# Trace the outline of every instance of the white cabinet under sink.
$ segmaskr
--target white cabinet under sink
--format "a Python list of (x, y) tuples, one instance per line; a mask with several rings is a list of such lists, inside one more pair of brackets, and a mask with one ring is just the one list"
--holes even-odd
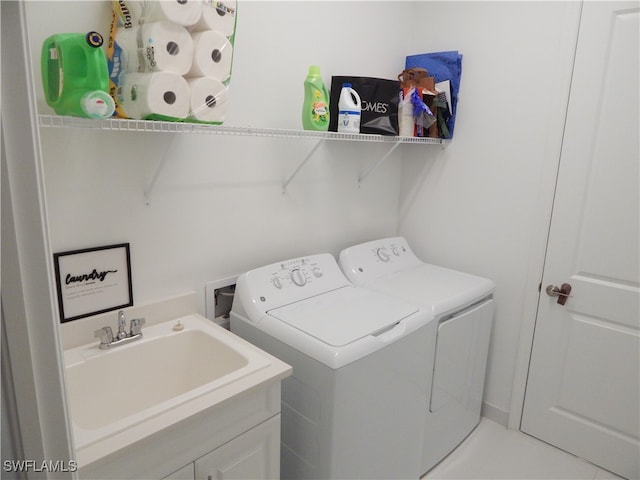
[(280, 415), (278, 415), (206, 455), (195, 462), (195, 478), (204, 480), (253, 479), (259, 480), (279, 478), (280, 466)]
[(280, 415), (277, 415), (219, 447), (195, 461), (168, 476), (163, 480), (254, 480), (275, 479), (279, 478), (280, 428)]
[(132, 445), (130, 449), (124, 449), (80, 469), (80, 479), (164, 479), (178, 480), (275, 479), (280, 476), (280, 381), (268, 385), (236, 397), (230, 401), (206, 411)]

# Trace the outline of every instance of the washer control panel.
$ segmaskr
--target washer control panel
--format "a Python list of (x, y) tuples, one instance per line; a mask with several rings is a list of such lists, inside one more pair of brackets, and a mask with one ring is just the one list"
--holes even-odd
[(372, 248), (372, 252), (375, 252), (375, 255), (379, 261), (388, 262), (394, 259), (394, 257), (398, 257), (403, 254), (406, 254), (408, 250), (406, 246), (402, 245), (398, 245), (394, 243), (389, 243), (391, 244)]
[(310, 282), (323, 277), (323, 268), (320, 261), (312, 257), (285, 261), (279, 264), (279, 268), (275, 268), (278, 264), (273, 265), (270, 281), (277, 289), (282, 289), (289, 285), (300, 287), (304, 287)]
[(340, 265), (347, 278), (355, 284), (360, 284), (382, 275), (390, 274), (422, 263), (413, 253), (403, 237), (390, 238), (377, 240), (353, 246), (342, 251), (340, 255)]
[(263, 311), (278, 307), (349, 285), (350, 283), (340, 269), (334, 257), (329, 254), (318, 254), (279, 262), (252, 270), (242, 275), (243, 279), (238, 279), (251, 297), (251, 302)]

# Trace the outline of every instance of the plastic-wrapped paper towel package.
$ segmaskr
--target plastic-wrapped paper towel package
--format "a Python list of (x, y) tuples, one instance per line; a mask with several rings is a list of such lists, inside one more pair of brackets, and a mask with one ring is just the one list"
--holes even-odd
[(110, 40), (107, 52), (110, 93), (115, 100), (117, 116), (123, 118), (198, 122), (220, 124), (224, 121), (227, 112), (228, 90), (231, 74), (237, 11), (237, 0), (114, 0)]

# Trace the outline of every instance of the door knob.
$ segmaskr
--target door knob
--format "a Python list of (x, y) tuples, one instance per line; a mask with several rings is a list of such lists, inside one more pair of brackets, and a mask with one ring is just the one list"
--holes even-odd
[(554, 297), (558, 297), (557, 303), (561, 305), (565, 305), (567, 298), (572, 296), (570, 294), (572, 288), (570, 284), (566, 283), (562, 283), (561, 287), (554, 285), (548, 285), (546, 288), (546, 293), (550, 296)]

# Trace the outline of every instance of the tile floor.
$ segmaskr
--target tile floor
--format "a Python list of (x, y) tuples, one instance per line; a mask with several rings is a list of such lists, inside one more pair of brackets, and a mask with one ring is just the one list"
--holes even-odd
[(620, 479), (617, 476), (581, 459), (535, 439), (518, 431), (508, 430), (498, 423), (482, 418), (480, 424), (456, 450), (423, 476), (421, 480), (468, 479), (511, 479), (587, 480)]

